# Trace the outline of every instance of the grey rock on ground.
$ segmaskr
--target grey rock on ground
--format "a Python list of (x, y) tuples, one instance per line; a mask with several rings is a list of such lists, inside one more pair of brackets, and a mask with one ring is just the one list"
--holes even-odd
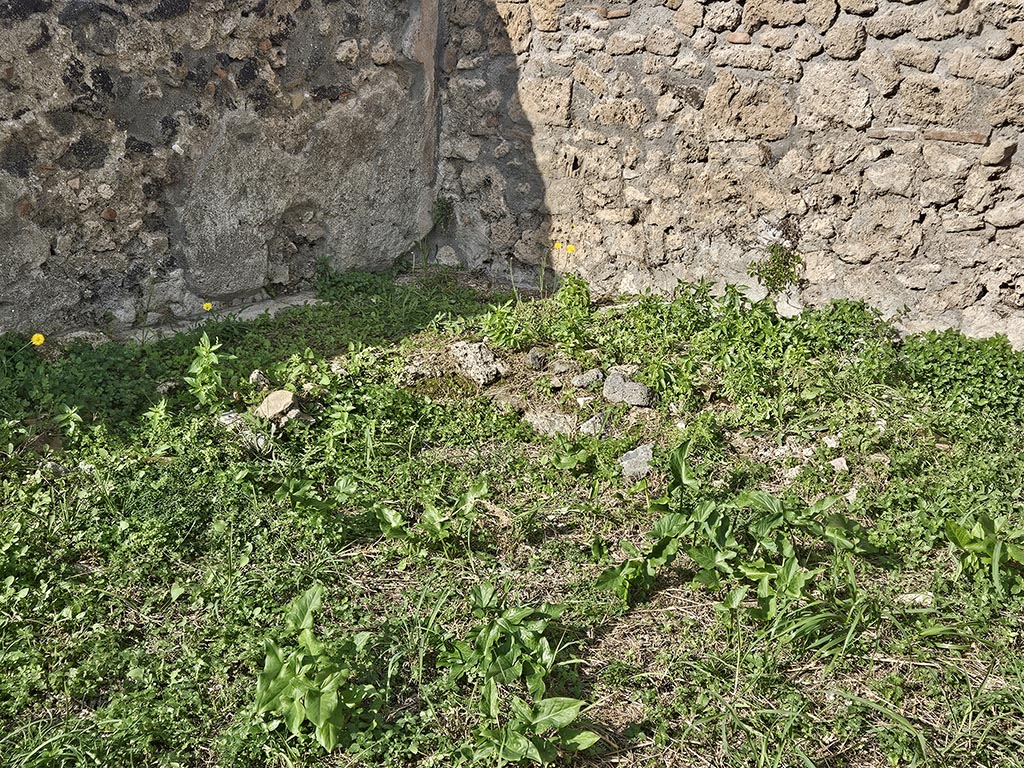
[(522, 417), (539, 433), (551, 436), (562, 434), (572, 434), (575, 430), (575, 420), (573, 416), (556, 412), (527, 410)]
[(579, 426), (579, 432), (582, 434), (600, 438), (607, 434), (607, 429), (611, 414), (602, 412), (596, 414)]
[(554, 360), (548, 367), (549, 372), (555, 375), (559, 375), (568, 373), (573, 370), (575, 366), (572, 362), (565, 360)]
[(228, 411), (218, 415), (218, 422), (228, 430), (236, 434), (246, 447), (258, 454), (265, 454), (270, 444), (266, 435), (258, 434), (249, 429), (242, 414), (232, 411)]
[(274, 422), (280, 426), (295, 418), (301, 413), (296, 395), (286, 390), (275, 390), (266, 396), (259, 406), (254, 411), (256, 416)]
[(502, 366), (492, 351), (483, 343), (474, 343), (462, 341), (452, 345), (450, 350), (461, 372), (466, 376), (481, 386), (486, 386), (493, 383), (499, 379), (504, 371)]
[(653, 458), (653, 444), (643, 444), (624, 454), (620, 457), (619, 462), (622, 468), (624, 478), (633, 478), (642, 477), (650, 473), (651, 469), (650, 464)]
[(642, 383), (630, 381), (621, 371), (613, 369), (609, 374), (603, 385), (602, 393), (605, 399), (613, 403), (621, 402), (640, 407), (650, 407), (654, 399), (651, 389)]
[(251, 385), (260, 389), (269, 389), (271, 382), (265, 373), (259, 369), (255, 369), (250, 374), (248, 380)]
[(578, 388), (583, 388), (588, 387), (595, 383), (600, 382), (604, 379), (604, 372), (599, 368), (594, 368), (574, 377), (571, 381), (572, 386)]

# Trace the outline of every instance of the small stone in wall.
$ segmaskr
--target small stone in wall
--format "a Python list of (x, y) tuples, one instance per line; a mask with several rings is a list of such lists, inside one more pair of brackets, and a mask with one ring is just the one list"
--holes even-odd
[(378, 66), (384, 66), (392, 64), (397, 60), (397, 53), (389, 40), (382, 39), (376, 43), (371, 51), (371, 60)]
[(802, 76), (803, 66), (797, 59), (791, 56), (779, 56), (774, 59), (772, 71), (774, 75), (782, 79), (792, 82), (798, 82)]
[(997, 205), (984, 214), (984, 218), (986, 222), (998, 228), (1004, 228), (1017, 227), (1024, 224), (1024, 198), (1020, 198), (1015, 200)]
[(637, 99), (613, 99), (595, 104), (590, 111), (590, 119), (602, 126), (627, 125), (635, 129), (640, 127), (645, 122), (647, 115), (647, 110), (643, 102)]
[(355, 64), (359, 57), (359, 43), (355, 40), (348, 40), (341, 43), (335, 51), (335, 60), (338, 62), (348, 66)]
[(958, 194), (955, 186), (951, 183), (944, 181), (935, 179), (931, 179), (922, 183), (920, 190), (920, 199), (923, 205), (944, 205), (953, 201), (957, 198)]
[(994, 166), (999, 166), (1007, 164), (1011, 159), (1015, 153), (1018, 145), (1016, 140), (1006, 138), (993, 140), (987, 148), (982, 153), (979, 158), (980, 162), (985, 165)]
[(875, 49), (868, 49), (861, 57), (858, 64), (861, 73), (871, 81), (881, 95), (890, 96), (896, 92), (903, 78), (898, 65), (891, 54)]
[(1009, 37), (998, 34), (992, 34), (981, 42), (981, 48), (988, 57), (999, 60), (1005, 60), (1011, 57), (1016, 49), (1018, 43), (1009, 39)]
[(522, 3), (513, 3), (497, 2), (495, 6), (504, 23), (505, 31), (514, 54), (520, 54), (525, 52), (530, 48), (532, 25), (532, 20), (529, 6)]
[(896, 38), (914, 29), (917, 18), (913, 11), (903, 9), (897, 9), (886, 12), (874, 14), (867, 21), (866, 30), (868, 35), (877, 39), (889, 39)]
[(560, 11), (565, 6), (566, 0), (530, 0), (530, 7), (532, 14), (533, 25), (538, 31), (553, 32), (558, 30), (560, 25)]
[(788, 49), (793, 46), (796, 41), (796, 33), (790, 29), (783, 29), (765, 28), (757, 33), (757, 43), (776, 51)]
[(874, 163), (864, 171), (864, 178), (875, 192), (894, 194), (904, 197), (909, 196), (913, 189), (915, 176), (914, 171), (907, 163), (888, 159)]
[(781, 139), (789, 135), (794, 119), (793, 109), (782, 89), (766, 81), (739, 80), (728, 71), (719, 73), (714, 84), (708, 91), (705, 102), (704, 117), (708, 125), (718, 131), (718, 138), (726, 140), (741, 140), (758, 139), (770, 141)]
[(845, 12), (856, 15), (867, 16), (874, 14), (878, 8), (877, 0), (839, 0), (839, 5)]
[(824, 38), (825, 51), (835, 59), (848, 60), (857, 58), (866, 47), (867, 35), (864, 24), (859, 21), (847, 21), (840, 23), (829, 29)]
[(946, 63), (950, 73), (959, 77), (973, 80), (979, 84), (996, 88), (1006, 88), (1018, 75), (1018, 68), (1012, 63), (1007, 63), (987, 58), (984, 53), (973, 47), (962, 47), (956, 49), (946, 56)]
[(690, 38), (703, 23), (704, 15), (704, 7), (694, 0), (684, 0), (679, 7), (673, 17), (673, 24), (681, 33)]
[(743, 12), (743, 23), (746, 29), (751, 32), (755, 31), (765, 24), (775, 27), (782, 27), (800, 24), (805, 18), (806, 4), (794, 2), (790, 0), (747, 0)]
[(838, 8), (836, 0), (807, 0), (807, 6), (805, 12), (805, 20), (816, 29), (819, 33), (824, 34), (830, 28), (838, 13)]
[(741, 20), (741, 10), (734, 2), (712, 2), (707, 5), (704, 17), (704, 24), (706, 28), (714, 32), (721, 32), (729, 30), (735, 30)]
[(910, 123), (951, 127), (959, 125), (967, 116), (976, 112), (974, 95), (969, 85), (961, 81), (936, 75), (912, 74), (905, 78), (899, 87), (899, 101), (897, 107), (900, 115)]
[(692, 51), (684, 49), (679, 54), (672, 66), (673, 70), (681, 72), (688, 77), (697, 78), (702, 77), (707, 70), (708, 66), (704, 57), (697, 54)]
[(836, 63), (815, 63), (806, 67), (800, 86), (798, 99), (799, 123), (811, 129), (821, 129), (837, 124), (859, 129), (869, 126), (873, 115), (867, 88), (860, 86), (853, 72), (846, 66)]
[(759, 46), (733, 46), (712, 51), (711, 58), (716, 65), (744, 69), (750, 69), (760, 71), (766, 71), (772, 68), (772, 53), (770, 49)]
[(986, 105), (985, 110), (987, 116), (993, 125), (998, 125), (1010, 124), (1018, 126), (1024, 126), (1024, 78), (1021, 78), (1002, 93), (994, 98)]
[(523, 110), (533, 123), (541, 123), (547, 125), (568, 126), (572, 90), (572, 78), (544, 78), (520, 78), (518, 85), (520, 100)]
[(934, 72), (940, 58), (934, 47), (911, 43), (897, 44), (892, 50), (895, 60), (901, 64), (912, 67), (926, 73)]
[(801, 28), (796, 31), (796, 39), (792, 46), (792, 53), (795, 58), (800, 61), (808, 61), (822, 51), (823, 47), (818, 37), (808, 30)]
[(627, 55), (635, 53), (643, 49), (645, 42), (645, 36), (624, 31), (618, 31), (609, 36), (605, 48), (606, 52), (612, 55)]
[(660, 27), (654, 27), (647, 36), (645, 43), (645, 50), (650, 53), (661, 56), (674, 56), (678, 51), (680, 47), (680, 42), (675, 33), (670, 30)]
[[(961, 35), (968, 38), (975, 37), (980, 33), (984, 25), (984, 21), (980, 14), (972, 9), (968, 9), (956, 14), (924, 14), (913, 19), (911, 32), (917, 39), (922, 41), (945, 40)], [(993, 2), (990, 7), (995, 6)]]

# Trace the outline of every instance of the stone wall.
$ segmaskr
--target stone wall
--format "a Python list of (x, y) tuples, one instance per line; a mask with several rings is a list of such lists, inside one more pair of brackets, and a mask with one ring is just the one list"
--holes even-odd
[(0, 0), (0, 329), (58, 329), (86, 325), (118, 328), (196, 315), (204, 301), (246, 303), (307, 281), (318, 259), (329, 258), (337, 267), (381, 267), (429, 229), (436, 169), (437, 113), (434, 59), (438, 18), (432, 0)]
[[(441, 63), (447, 85), (441, 184), (457, 200), (458, 226), (452, 244), (461, 263), (530, 277), (527, 268), (546, 259), (559, 272), (576, 271), (604, 290), (670, 289), (680, 277), (752, 284), (747, 268), (773, 242), (794, 248), (806, 260), (805, 287), (787, 297), (790, 306), (842, 296), (867, 299), (890, 316), (905, 312), (905, 327), (959, 326), (972, 334), (1008, 333), (1016, 344), (1024, 343), (1024, 172), (1017, 146), (1024, 115), (1024, 2), (1020, 0), (639, 0), (610, 3), (551, 0), (488, 3), (448, 0), (446, 44)], [(518, 170), (535, 163), (543, 184), (530, 183)], [(554, 240), (574, 244), (575, 252), (551, 250)], [(509, 91), (513, 69), (518, 93)]]
[(747, 268), (777, 242), (803, 255), (805, 284), (781, 303), (786, 310), (840, 296), (866, 299), (910, 329), (955, 325), (974, 335), (1004, 332), (1024, 346), (1024, 170), (1017, 146), (1024, 116), (1024, 0), (624, 0), (611, 4), (580, 0), (0, 0), (0, 330), (94, 325), (124, 327), (197, 314), (203, 301), (245, 303), (304, 283), (321, 257), (340, 267), (382, 267), (429, 233), (436, 258), (534, 287), (558, 273), (579, 272), (600, 291), (670, 290), (679, 278), (754, 284)]

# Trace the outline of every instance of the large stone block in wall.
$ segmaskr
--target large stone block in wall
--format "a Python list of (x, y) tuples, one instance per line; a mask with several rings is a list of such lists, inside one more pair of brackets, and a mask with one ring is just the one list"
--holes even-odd
[(704, 105), (704, 116), (707, 123), (710, 138), (720, 140), (740, 140), (761, 139), (770, 141), (787, 137), (794, 122), (793, 109), (785, 93), (781, 87), (767, 80), (741, 80), (728, 72), (720, 72), (712, 86), (708, 90)]
[(968, 84), (962, 81), (937, 75), (913, 74), (905, 78), (900, 85), (897, 93), (899, 114), (908, 122), (919, 125), (935, 125), (952, 128), (971, 123), (978, 113), (973, 91)]
[(853, 128), (863, 128), (870, 124), (873, 114), (868, 90), (859, 83), (852, 68), (840, 63), (817, 63), (806, 66), (800, 85), (798, 104), (800, 125), (810, 129), (826, 129), (834, 125), (843, 125)]

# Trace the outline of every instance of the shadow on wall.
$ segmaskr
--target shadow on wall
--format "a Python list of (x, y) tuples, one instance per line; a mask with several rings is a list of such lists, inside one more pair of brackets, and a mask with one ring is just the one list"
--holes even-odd
[(121, 330), (202, 315), (202, 303), (247, 304), (307, 283), (321, 258), (339, 269), (382, 269), (429, 230), (437, 169), (436, 49), (439, 26), (438, 0), (146, 0), (131, 3), (70, 0), (0, 0), (0, 330), (59, 330), (88, 326)]
[[(511, 283), (517, 290), (546, 291), (556, 286), (557, 276), (552, 269), (553, 244), (545, 184), (535, 156), (533, 120), (557, 124), (557, 111), (544, 104), (523, 104), (519, 69), (531, 43), (531, 4), (525, 3), (497, 3), (492, 0), (443, 0), (438, 64), (443, 78), (439, 146), (438, 209), (440, 222), (434, 237), (438, 261), (485, 272), (495, 279)], [(444, 226), (449, 201), (452, 222)]]
[(550, 286), (552, 245), (532, 126), (568, 126), (556, 104), (568, 104), (562, 84), (524, 105), (519, 74), (531, 43), (537, 4), (473, 0), (150, 0), (136, 3), (86, 3), (79, 0), (0, 0), (0, 330), (60, 330), (93, 326), (116, 332), (201, 316), (203, 302), (241, 306), (307, 283), (320, 259), (340, 270), (383, 269), (430, 233), (438, 260), (480, 270), (524, 290)]

